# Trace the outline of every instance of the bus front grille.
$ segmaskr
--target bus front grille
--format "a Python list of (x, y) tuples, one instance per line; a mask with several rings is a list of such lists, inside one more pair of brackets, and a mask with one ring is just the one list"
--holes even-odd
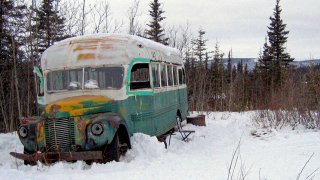
[(58, 151), (61, 152), (72, 151), (75, 144), (74, 125), (75, 127), (73, 119), (64, 119), (52, 120), (50, 119), (45, 122), (45, 127), (46, 147), (47, 151), (52, 152)]

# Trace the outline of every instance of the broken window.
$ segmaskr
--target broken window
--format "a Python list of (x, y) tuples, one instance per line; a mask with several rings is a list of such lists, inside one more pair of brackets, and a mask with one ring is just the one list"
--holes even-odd
[(179, 69), (179, 83), (180, 85), (185, 84), (185, 78), (183, 69)]
[(131, 73), (130, 86), (130, 90), (142, 89), (151, 88), (150, 81), (149, 64), (145, 63), (138, 63), (140, 64), (135, 64), (132, 68)]

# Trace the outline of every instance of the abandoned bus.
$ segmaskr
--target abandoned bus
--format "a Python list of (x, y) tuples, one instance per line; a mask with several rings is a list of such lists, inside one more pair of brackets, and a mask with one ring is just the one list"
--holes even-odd
[(80, 160), (101, 162), (118, 161), (121, 154), (131, 147), (130, 136), (138, 132), (144, 133), (153, 136), (160, 136), (172, 130), (178, 121), (184, 120), (187, 115), (187, 94), (183, 62), (178, 51), (155, 42), (134, 36), (115, 34), (101, 34), (67, 39), (57, 43), (46, 50), (43, 54), (41, 61), (41, 70), (35, 67), (35, 73), (39, 78), (38, 103), (42, 110), (41, 116), (22, 119), (18, 132), (19, 137), (24, 147), (24, 153), (10, 153), (15, 157), (24, 160), (25, 164), (34, 164), (39, 160), (45, 163), (50, 163), (63, 160), (70, 161)]

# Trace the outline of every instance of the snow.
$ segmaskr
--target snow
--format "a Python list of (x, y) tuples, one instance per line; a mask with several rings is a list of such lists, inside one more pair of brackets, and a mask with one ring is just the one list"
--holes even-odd
[(98, 84), (99, 83), (95, 80), (89, 79), (91, 80), (86, 81), (85, 86), (84, 84), (85, 88), (90, 89), (94, 89), (99, 88)]
[(176, 49), (168, 46), (166, 46), (160, 43), (155, 42), (151, 40), (134, 35), (123, 34), (119, 33), (100, 33), (96, 34), (92, 34), (75, 37), (68, 38), (56, 43), (56, 45), (72, 42), (71, 41), (86, 39), (91, 38), (100, 38), (115, 37), (121, 39), (129, 39), (137, 41), (141, 43), (142, 43), (143, 46), (148, 47), (152, 49), (160, 51), (165, 52), (167, 56), (171, 56), (171, 54), (179, 55), (180, 54), (179, 50)]
[(81, 83), (76, 81), (71, 81), (69, 85), (69, 88), (79, 89), (81, 87)]
[[(183, 142), (178, 134), (174, 135), (171, 140), (171, 144), (168, 149), (165, 149), (163, 143), (158, 142), (156, 138), (138, 133), (131, 137), (133, 148), (127, 152), (126, 156), (122, 157), (121, 162), (113, 162), (105, 164), (94, 164), (90, 166), (80, 161), (75, 163), (60, 162), (50, 166), (45, 166), (40, 163), (36, 166), (32, 167), (23, 165), (23, 162), (15, 159), (9, 155), (10, 151), (22, 152), (23, 148), (16, 133), (6, 134), (0, 134), (0, 169), (1, 179), (91, 179), (171, 179), (227, 179), (229, 166), (233, 155), (239, 142), (240, 142), (239, 157), (234, 172), (233, 179), (238, 179), (241, 168), (246, 175), (246, 179), (290, 180), (296, 179), (303, 166), (312, 154), (314, 154), (310, 161), (302, 172), (300, 179), (305, 179), (320, 166), (320, 131), (308, 130), (301, 128), (293, 131), (288, 127), (280, 130), (270, 129), (261, 129), (250, 120), (254, 117), (254, 112), (237, 113), (227, 113), (217, 112), (206, 115), (206, 127), (199, 127), (187, 124), (183, 128), (197, 131), (190, 136), (189, 142)], [(320, 179), (320, 172), (316, 171), (313, 179)]]

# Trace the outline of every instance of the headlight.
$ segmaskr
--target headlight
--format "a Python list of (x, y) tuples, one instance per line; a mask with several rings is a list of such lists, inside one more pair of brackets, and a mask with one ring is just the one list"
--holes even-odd
[(95, 135), (97, 136), (102, 134), (104, 130), (102, 125), (98, 123), (94, 124), (91, 126), (91, 132)]
[(26, 127), (22, 126), (19, 128), (18, 134), (19, 132), (20, 137), (25, 138), (27, 137), (28, 133), (28, 129)]

